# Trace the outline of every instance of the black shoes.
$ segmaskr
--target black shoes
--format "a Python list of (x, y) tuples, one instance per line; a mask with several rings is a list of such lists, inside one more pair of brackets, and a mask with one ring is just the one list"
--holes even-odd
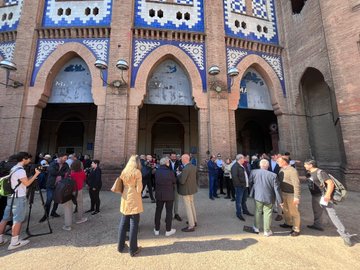
[(223, 198), (227, 199), (231, 199), (231, 197), (227, 196)]
[(139, 246), (135, 252), (131, 253), (130, 254), (131, 257), (133, 257), (140, 253), (140, 252), (142, 248), (142, 247)]
[(40, 223), (44, 222), (47, 218), (45, 214), (39, 221), (39, 223)]
[(144, 198), (142, 199), (148, 198), (150, 197), (146, 195), (141, 197)]
[[(197, 222), (195, 222), (195, 227), (197, 227)], [(186, 223), (187, 224), (189, 224), (188, 220)]]
[(60, 217), (60, 215), (55, 212), (51, 214), (51, 216), (57, 218), (55, 217)]
[(175, 219), (181, 222), (182, 220), (182, 218), (177, 214), (175, 214), (174, 219)]
[(195, 228), (192, 228), (186, 227), (180, 230), (183, 232), (194, 232), (195, 230)]
[(244, 215), (251, 216), (255, 216), (249, 212), (247, 212), (243, 214), (246, 214)]
[(311, 229), (320, 231), (324, 231), (324, 229), (320, 227), (313, 225), (307, 225), (307, 227)]
[(222, 192), (219, 193), (222, 195), (226, 195), (226, 193)]
[(241, 215), (240, 215), (236, 217), (242, 221), (245, 221), (245, 218)]
[(99, 213), (101, 211), (95, 211), (91, 213), (91, 215), (95, 215)]
[(214, 198), (221, 198), (217, 195), (215, 195)]
[(275, 217), (275, 221), (281, 221), (283, 219), (282, 215), (279, 215), (279, 214)]
[(291, 228), (294, 226), (290, 225), (289, 225), (285, 223), (283, 224), (278, 225), (283, 228)]
[(84, 212), (86, 213), (94, 212), (94, 209), (91, 209), (86, 211)]
[(215, 200), (214, 197), (210, 197), (209, 199), (211, 200)]
[(300, 234), (300, 232), (298, 232), (292, 231), (290, 234), (290, 236), (295, 237), (299, 236)]

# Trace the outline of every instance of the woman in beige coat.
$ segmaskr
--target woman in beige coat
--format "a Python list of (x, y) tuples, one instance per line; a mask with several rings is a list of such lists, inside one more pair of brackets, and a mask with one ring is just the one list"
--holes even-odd
[(119, 234), (118, 251), (123, 252), (125, 245), (126, 232), (130, 225), (129, 241), (130, 245), (129, 250), (131, 256), (134, 256), (140, 252), (140, 248), (137, 243), (138, 228), (140, 216), (140, 213), (143, 212), (142, 197), (141, 198), (142, 186), (142, 182), (141, 165), (139, 157), (135, 155), (132, 155), (129, 160), (126, 166), (122, 172), (119, 178), (123, 181), (124, 189), (121, 199), (120, 212), (123, 214), (121, 218), (119, 229)]

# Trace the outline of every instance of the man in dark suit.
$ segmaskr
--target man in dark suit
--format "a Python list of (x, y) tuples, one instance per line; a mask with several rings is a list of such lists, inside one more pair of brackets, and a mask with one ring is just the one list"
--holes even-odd
[(246, 203), (248, 195), (249, 180), (247, 175), (246, 170), (243, 165), (245, 161), (245, 157), (243, 155), (239, 154), (236, 157), (236, 161), (232, 167), (231, 172), (233, 184), (235, 188), (235, 197), (236, 215), (240, 220), (245, 221), (243, 214), (250, 215), (248, 216), (253, 216), (248, 210)]
[(156, 170), (155, 177), (155, 193), (156, 201), (155, 224), (154, 235), (159, 235), (161, 215), (164, 204), (166, 209), (166, 231), (165, 235), (168, 236), (175, 234), (176, 230), (172, 228), (172, 212), (174, 200), (174, 190), (176, 183), (176, 178), (173, 172), (169, 167), (170, 163), (168, 156), (160, 159), (160, 167)]
[[(177, 171), (181, 171), (182, 167), (181, 161), (177, 159), (177, 154), (174, 152), (173, 151), (170, 155), (170, 161), (169, 165), (171, 170), (174, 172), (174, 176), (176, 176)], [(179, 199), (177, 190), (177, 186), (175, 186), (174, 195), (174, 219), (175, 219), (181, 222), (182, 220), (183, 219), (179, 216), (178, 209), (178, 203)]]
[(278, 183), (277, 176), (275, 173), (268, 171), (269, 161), (263, 158), (260, 162), (260, 169), (252, 170), (249, 179), (253, 186), (250, 194), (255, 200), (256, 205), (255, 222), (253, 228), (254, 232), (259, 233), (260, 221), (263, 212), (264, 214), (264, 236), (270, 236), (273, 234), (270, 228), (271, 226), (272, 209), (275, 199), (282, 208), (282, 199), (280, 191), (280, 184)]
[(213, 154), (210, 158), (210, 159), (207, 164), (208, 168), (209, 180), (209, 198), (214, 201), (214, 197), (217, 198), (219, 198), (217, 194), (217, 187), (218, 171), (218, 167), (216, 163), (215, 162), (216, 157)]
[(194, 203), (194, 195), (197, 191), (196, 167), (190, 163), (190, 157), (188, 154), (184, 154), (181, 159), (184, 167), (182, 171), (178, 176), (178, 192), (183, 198), (186, 210), (188, 221), (188, 226), (182, 229), (183, 232), (191, 232), (195, 231), (195, 227), (197, 226), (197, 220), (195, 208)]

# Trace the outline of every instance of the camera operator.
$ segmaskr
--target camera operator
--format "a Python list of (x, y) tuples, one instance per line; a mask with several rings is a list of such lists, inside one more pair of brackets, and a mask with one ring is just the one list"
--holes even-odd
[[(32, 156), (25, 152), (19, 152), (17, 155), (17, 164), (11, 170), (12, 174), (11, 179), (11, 186), (16, 192), (10, 197), (9, 197), (3, 218), (0, 224), (0, 245), (4, 245), (7, 241), (4, 237), (5, 228), (8, 222), (13, 219), (12, 235), (10, 244), (7, 250), (12, 250), (28, 244), (30, 240), (19, 240), (19, 236), (21, 229), (22, 222), (25, 220), (26, 208), (26, 188), (31, 185), (40, 173), (36, 168), (35, 173), (33, 177), (29, 179), (26, 174), (24, 167), (30, 163)], [(11, 203), (13, 200), (13, 206)], [(16, 185), (17, 187), (15, 190)]]

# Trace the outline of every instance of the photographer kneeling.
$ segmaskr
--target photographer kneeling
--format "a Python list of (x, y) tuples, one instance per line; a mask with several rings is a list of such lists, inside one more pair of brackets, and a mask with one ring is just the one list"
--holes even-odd
[[(12, 196), (8, 198), (7, 204), (3, 218), (0, 224), (0, 246), (6, 244), (7, 240), (4, 238), (4, 234), (5, 228), (8, 222), (13, 219), (12, 235), (10, 244), (7, 250), (12, 250), (28, 244), (30, 240), (19, 240), (19, 236), (21, 231), (21, 227), (22, 223), (25, 219), (26, 211), (26, 188), (31, 185), (40, 173), (41, 172), (35, 168), (35, 173), (33, 177), (29, 180), (24, 169), (24, 166), (28, 165), (31, 161), (32, 156), (25, 152), (20, 152), (16, 155), (18, 164), (14, 166), (11, 170), (11, 187), (16, 191)], [(16, 185), (18, 187), (15, 189)]]

